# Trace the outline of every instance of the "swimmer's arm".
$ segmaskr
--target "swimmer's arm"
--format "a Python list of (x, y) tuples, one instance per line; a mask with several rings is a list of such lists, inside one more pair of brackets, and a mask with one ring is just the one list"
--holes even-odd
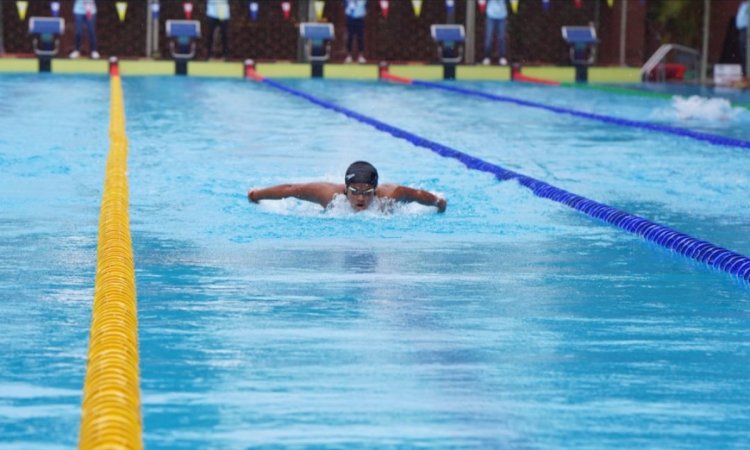
[(428, 206), (433, 206), (437, 207), (439, 213), (443, 213), (446, 210), (447, 202), (444, 198), (437, 196), (427, 191), (407, 187), (398, 185), (383, 185), (378, 189), (382, 189), (382, 196), (394, 199), (395, 201), (402, 202), (416, 202)]
[(260, 189), (251, 189), (248, 193), (248, 201), (256, 203), (262, 200), (273, 200), (291, 197), (320, 204), (321, 206), (326, 207), (337, 193), (343, 193), (343, 185), (338, 185), (334, 183), (314, 182), (312, 183), (290, 184), (283, 184)]

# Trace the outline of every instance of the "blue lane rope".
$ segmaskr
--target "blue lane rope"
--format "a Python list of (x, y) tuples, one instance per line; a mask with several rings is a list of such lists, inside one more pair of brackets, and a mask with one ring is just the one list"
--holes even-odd
[(544, 182), (490, 163), (462, 152), (418, 136), (398, 128), (266, 78), (262, 82), (277, 89), (306, 100), (312, 103), (337, 112), (420, 147), (426, 148), (442, 156), (456, 159), (471, 169), (494, 174), (498, 180), (516, 179), (522, 185), (528, 188), (538, 197), (550, 199), (568, 206), (595, 218), (609, 223), (663, 247), (750, 282), (750, 258), (735, 252), (695, 238), (670, 228), (629, 213), (564, 190)]
[(565, 114), (615, 125), (635, 128), (665, 133), (711, 143), (715, 145), (750, 149), (750, 141), (693, 131), (680, 128), (640, 121), (619, 118), (592, 113), (588, 113), (560, 107), (498, 95), (437, 83), (413, 80), (411, 85), (438, 89), (486, 99), (529, 107), (541, 109), (561, 114)]

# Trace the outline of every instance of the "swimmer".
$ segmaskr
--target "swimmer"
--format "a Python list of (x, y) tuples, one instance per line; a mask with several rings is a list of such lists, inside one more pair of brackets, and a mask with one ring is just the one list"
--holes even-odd
[(353, 209), (358, 212), (368, 209), (377, 198), (381, 210), (394, 202), (401, 202), (405, 203), (414, 202), (424, 205), (436, 207), (439, 213), (445, 212), (447, 203), (445, 199), (426, 191), (393, 184), (386, 184), (378, 185), (378, 172), (369, 162), (358, 161), (351, 164), (345, 173), (345, 183), (341, 184), (325, 182), (317, 182), (294, 184), (283, 184), (261, 189), (251, 189), (248, 193), (248, 201), (255, 203), (268, 199), (281, 199), (291, 197), (319, 204), (325, 208), (329, 207), (335, 198), (340, 195), (344, 195)]

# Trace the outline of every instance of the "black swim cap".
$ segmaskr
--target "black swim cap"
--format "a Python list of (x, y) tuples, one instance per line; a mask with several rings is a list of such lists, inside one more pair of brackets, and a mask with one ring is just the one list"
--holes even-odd
[(354, 183), (365, 183), (377, 188), (378, 180), (378, 173), (374, 166), (367, 162), (363, 161), (358, 161), (351, 164), (346, 171), (345, 180), (345, 186)]

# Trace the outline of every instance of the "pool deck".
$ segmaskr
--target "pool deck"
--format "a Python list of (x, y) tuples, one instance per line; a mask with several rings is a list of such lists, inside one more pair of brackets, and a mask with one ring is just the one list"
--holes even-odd
[[(175, 74), (175, 64), (172, 60), (124, 59), (119, 61), (120, 73), (124, 76), (150, 76), (171, 75)], [(240, 78), (244, 76), (244, 66), (242, 62), (206, 61), (190, 61), (188, 65), (188, 75), (202, 77), (219, 77)], [(56, 58), (51, 61), (51, 73), (78, 74), (108, 74), (108, 62), (105, 58), (101, 60)], [(345, 64), (329, 63), (324, 66), (324, 78), (337, 79), (368, 80), (378, 79), (378, 64)], [(459, 65), (456, 69), (456, 79), (470, 81), (510, 81), (510, 66)], [(311, 68), (309, 63), (279, 62), (257, 62), (256, 71), (262, 76), (274, 78), (306, 78), (311, 76)], [(589, 69), (589, 82), (594, 83), (640, 83), (640, 69), (627, 67), (594, 67)], [(443, 66), (438, 64), (407, 63), (390, 65), (389, 69), (392, 74), (404, 77), (421, 80), (439, 80), (443, 78)], [(529, 66), (522, 68), (522, 73), (527, 76), (564, 83), (576, 81), (574, 67), (548, 66)], [(0, 57), (0, 73), (31, 73), (38, 72), (39, 64), (35, 57)]]

